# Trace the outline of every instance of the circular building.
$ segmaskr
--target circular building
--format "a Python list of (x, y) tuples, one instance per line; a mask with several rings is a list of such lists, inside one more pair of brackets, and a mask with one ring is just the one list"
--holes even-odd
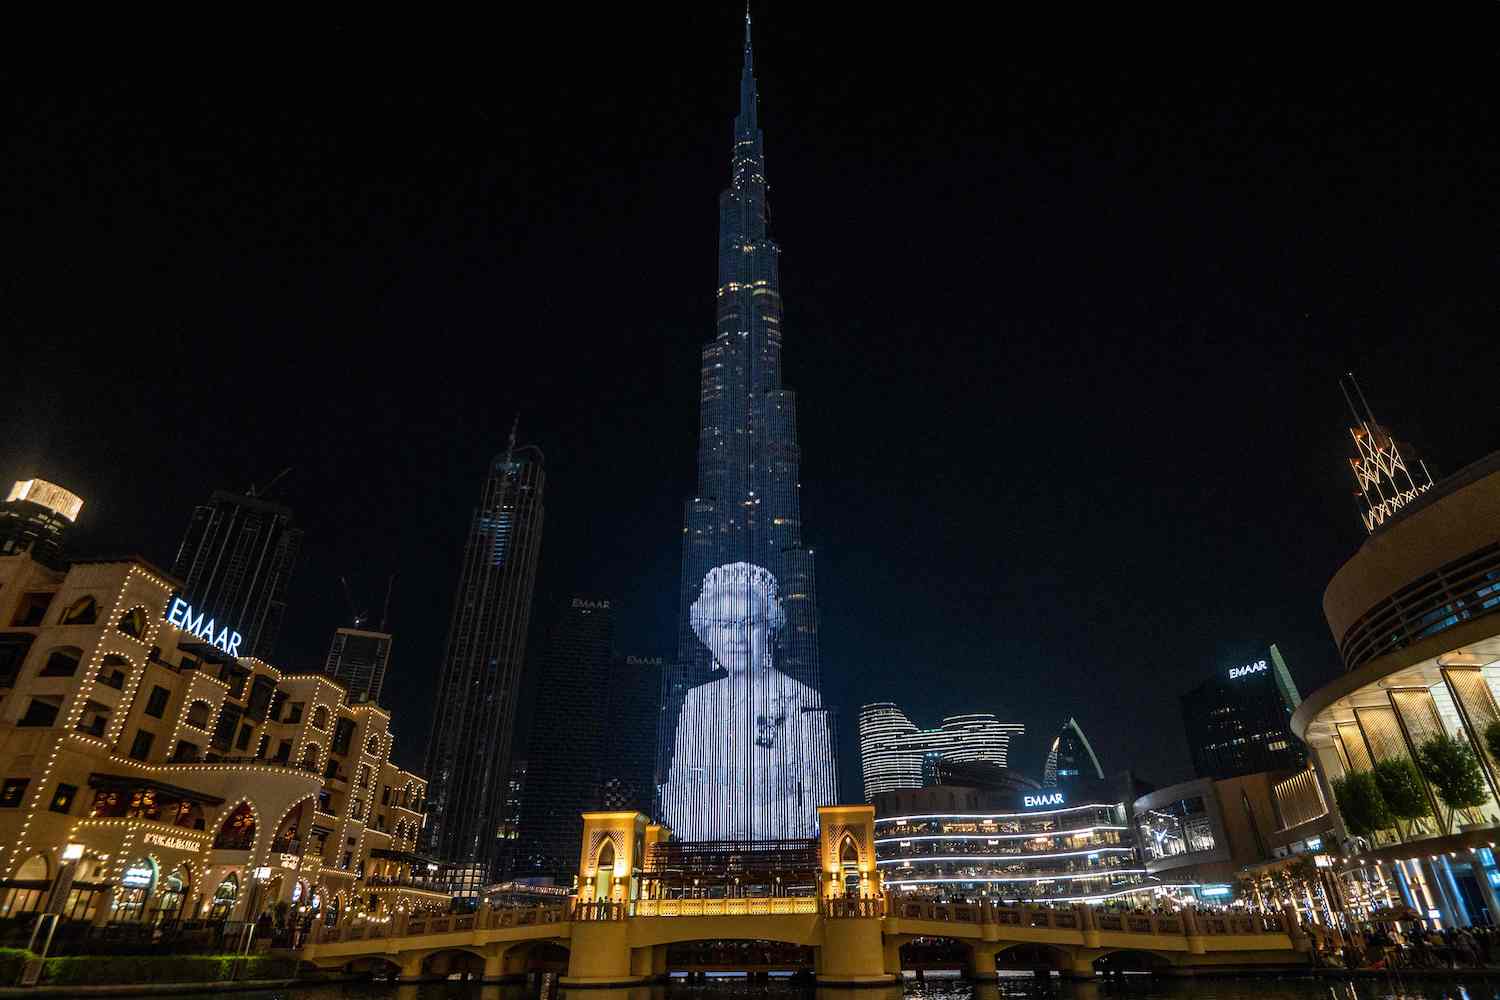
[[(1330, 802), (1340, 802), (1341, 835), (1351, 836), (1354, 855), (1345, 880), (1352, 910), (1410, 907), (1435, 927), (1500, 923), (1500, 875), (1492, 851), (1500, 823), (1500, 763), (1489, 751), (1485, 733), (1500, 720), (1500, 453), (1493, 454), (1421, 493), (1376, 528), (1326, 587), (1324, 612), (1347, 673), (1308, 696), (1292, 717), (1292, 731), (1307, 743)], [(1372, 796), (1386, 808), (1369, 808)]]

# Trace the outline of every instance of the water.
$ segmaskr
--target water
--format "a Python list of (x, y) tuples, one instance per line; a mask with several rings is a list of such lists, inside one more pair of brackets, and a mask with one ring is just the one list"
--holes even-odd
[(1209, 1000), (1500, 1000), (1500, 975), (1465, 974), (1451, 979), (1371, 978), (1351, 982), (1296, 977), (1224, 979), (1154, 979), (1142, 976), (1115, 983), (1068, 983), (1055, 979), (1045, 984), (1026, 976), (1003, 978), (997, 983), (976, 984), (958, 979), (931, 977), (922, 984), (908, 977), (904, 985), (870, 989), (800, 988), (787, 984), (719, 980), (705, 985), (670, 984), (626, 989), (558, 990), (544, 998), (536, 987), (445, 984), (396, 985), (381, 983), (351, 983), (302, 986), (279, 990), (177, 995), (180, 1000), (478, 1000), (1000, 1000), (1013, 997), (1044, 998), (1048, 1000)]

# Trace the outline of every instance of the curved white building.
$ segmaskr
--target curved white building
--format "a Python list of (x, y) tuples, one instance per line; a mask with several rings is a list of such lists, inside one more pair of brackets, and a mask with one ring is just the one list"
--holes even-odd
[(924, 783), (924, 762), (930, 759), (966, 762), (981, 762), (1007, 768), (1009, 740), (1024, 733), (1024, 724), (1000, 722), (993, 713), (973, 713), (946, 717), (939, 728), (920, 730), (895, 703), (874, 703), (861, 707), (858, 724), (865, 799), (870, 802), (876, 793), (902, 788), (921, 788)]

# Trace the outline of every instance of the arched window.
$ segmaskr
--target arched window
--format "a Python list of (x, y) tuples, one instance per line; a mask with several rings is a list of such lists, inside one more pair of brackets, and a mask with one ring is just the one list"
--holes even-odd
[(320, 747), (316, 744), (309, 743), (304, 746), (301, 762), (301, 767), (305, 770), (314, 771), (317, 769), (320, 751)]
[(616, 853), (613, 841), (606, 839), (598, 854), (598, 858), (596, 867), (601, 871), (608, 869), (612, 870), (615, 864)]
[(328, 710), (322, 705), (316, 707), (313, 716), (312, 725), (319, 730), (326, 730), (328, 725)]
[(76, 647), (61, 647), (51, 652), (39, 673), (40, 677), (71, 677), (76, 673), (82, 654), (82, 650)]
[(94, 597), (87, 595), (78, 599), (63, 612), (60, 622), (63, 625), (88, 625), (93, 624), (97, 621), (98, 609), (97, 603)]
[(254, 813), (248, 802), (241, 802), (226, 818), (215, 839), (214, 849), (249, 850), (253, 844), (256, 827)]
[(214, 892), (209, 914), (210, 920), (227, 920), (231, 913), (238, 895), (239, 885), (237, 877), (231, 872), (219, 885)]
[(859, 853), (857, 847), (852, 838), (846, 836), (841, 846), (840, 857), (841, 864), (852, 864), (857, 865), (859, 860)]
[(201, 730), (207, 730), (212, 707), (205, 701), (195, 701), (189, 707), (186, 714), (186, 720), (187, 724)]
[(143, 638), (146, 628), (147, 616), (144, 608), (138, 607), (131, 609), (123, 614), (118, 625), (118, 630), (127, 635), (139, 639)]

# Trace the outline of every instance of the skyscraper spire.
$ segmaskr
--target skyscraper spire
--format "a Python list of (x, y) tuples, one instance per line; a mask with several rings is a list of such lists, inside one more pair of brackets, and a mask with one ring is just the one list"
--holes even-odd
[(753, 56), (751, 30), (752, 26), (750, 6), (747, 0), (745, 14), (744, 72), (747, 76), (753, 73)]

